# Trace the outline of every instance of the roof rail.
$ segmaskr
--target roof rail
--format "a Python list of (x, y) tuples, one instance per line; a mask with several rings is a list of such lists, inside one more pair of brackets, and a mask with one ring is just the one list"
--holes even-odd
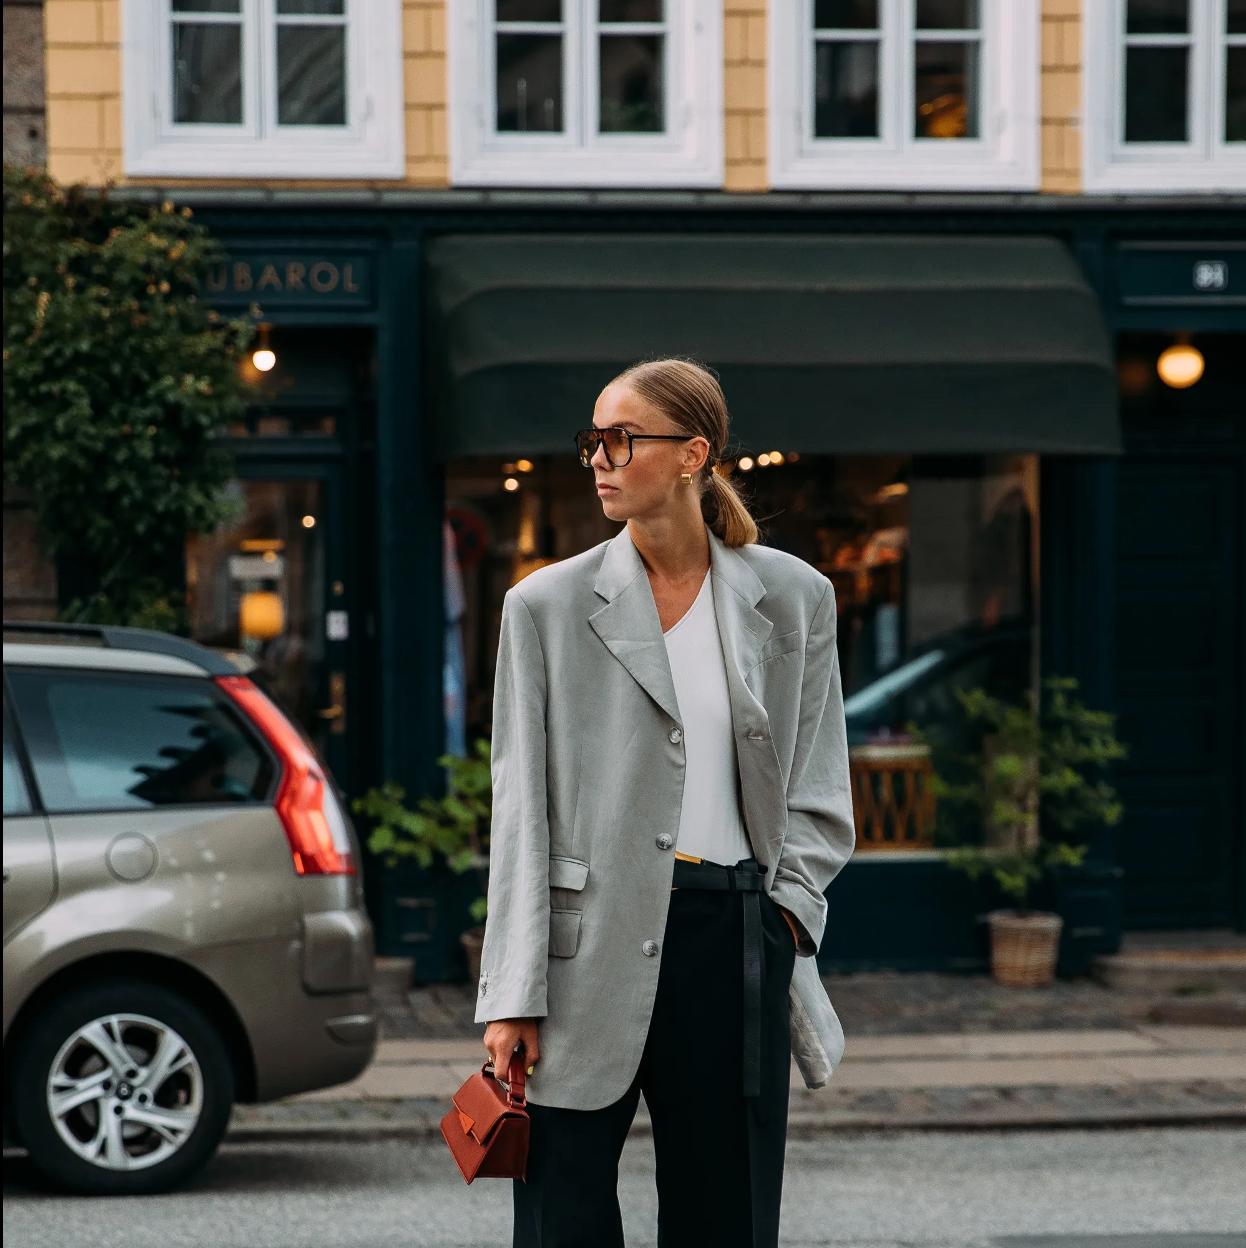
[(216, 651), (192, 640), (153, 630), (133, 627), (48, 621), (4, 620), (2, 626), (4, 634), (32, 634), (31, 641), (37, 641), (39, 635), (92, 638), (109, 648), (131, 650), (179, 658), (197, 665), (210, 675), (239, 675), (239, 668)]

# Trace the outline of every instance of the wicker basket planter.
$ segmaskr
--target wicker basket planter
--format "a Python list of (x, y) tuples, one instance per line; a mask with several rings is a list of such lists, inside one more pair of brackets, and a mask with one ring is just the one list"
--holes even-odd
[(988, 913), (991, 937), (991, 967), (993, 978), (1000, 984), (1016, 987), (1037, 987), (1051, 984), (1054, 980), (1063, 918), (1059, 914), (1041, 912), (1023, 915), (1013, 910), (1000, 909)]

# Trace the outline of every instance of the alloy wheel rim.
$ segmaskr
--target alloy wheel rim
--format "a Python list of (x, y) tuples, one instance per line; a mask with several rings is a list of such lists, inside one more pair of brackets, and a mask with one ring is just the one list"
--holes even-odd
[(193, 1049), (173, 1027), (142, 1014), (119, 1012), (99, 1016), (75, 1030), (59, 1049), (50, 1069), (46, 1090), (48, 1113), (61, 1139), (79, 1157), (105, 1170), (130, 1171), (152, 1167), (180, 1150), (200, 1120), (203, 1106), (203, 1075)]

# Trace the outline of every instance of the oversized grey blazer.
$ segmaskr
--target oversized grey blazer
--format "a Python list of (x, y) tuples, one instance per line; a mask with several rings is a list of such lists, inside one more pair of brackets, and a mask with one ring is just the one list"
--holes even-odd
[[(657, 988), (685, 776), (683, 726), (651, 584), (626, 524), (616, 536), (574, 557), (538, 569), (509, 590), (504, 597), (494, 695), (491, 768), (493, 789), (487, 914), (475, 1021), (538, 1017), (541, 1057), (527, 1083), (527, 1097), (536, 1104), (591, 1110), (612, 1103), (628, 1088), (640, 1064)], [(773, 899), (793, 913), (802, 928), (789, 996), (793, 1056), (808, 1088), (825, 1085), (843, 1056), (844, 1033), (815, 966), (828, 915), (825, 890), (852, 854), (855, 838), (832, 584), (800, 558), (757, 544), (729, 548), (709, 527), (712, 593), (724, 653), (746, 830)], [(714, 1020), (706, 1019), (706, 1044), (714, 1042)]]

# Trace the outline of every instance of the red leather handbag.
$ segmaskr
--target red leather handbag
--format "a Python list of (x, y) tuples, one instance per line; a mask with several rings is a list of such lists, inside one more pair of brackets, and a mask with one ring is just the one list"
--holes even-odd
[(526, 1178), (530, 1125), (525, 1096), (524, 1055), (520, 1049), (510, 1058), (509, 1087), (505, 1089), (494, 1073), (492, 1060), (485, 1061), (480, 1070), (467, 1079), (453, 1096), (452, 1107), (440, 1121), (441, 1133), (468, 1185), (477, 1177)]

